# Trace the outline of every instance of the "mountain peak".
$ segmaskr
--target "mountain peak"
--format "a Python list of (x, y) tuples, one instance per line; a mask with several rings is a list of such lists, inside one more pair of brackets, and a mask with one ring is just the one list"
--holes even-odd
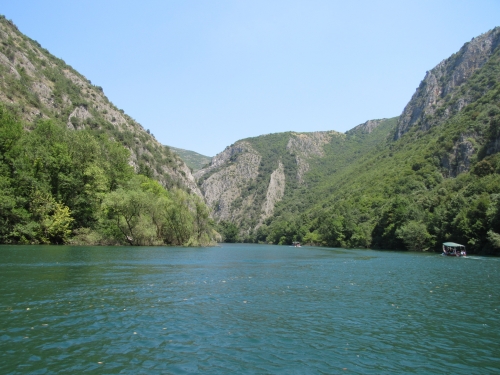
[[(423, 130), (427, 130), (438, 122), (442, 121), (461, 111), (467, 105), (476, 99), (476, 94), (466, 90), (461, 90), (462, 87), (472, 76), (480, 68), (498, 51), (500, 43), (500, 27), (496, 27), (464, 44), (459, 51), (441, 62), (427, 73), (409, 102), (404, 109), (399, 119), (394, 138), (399, 139), (403, 135), (408, 132), (411, 127), (418, 126)], [(455, 104), (451, 107), (447, 105), (452, 99)]]

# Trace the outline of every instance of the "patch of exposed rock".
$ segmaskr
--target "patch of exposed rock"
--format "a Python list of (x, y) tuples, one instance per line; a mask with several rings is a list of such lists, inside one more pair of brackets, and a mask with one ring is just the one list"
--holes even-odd
[(444, 167), (446, 177), (455, 177), (462, 173), (469, 171), (471, 166), (471, 161), (472, 157), (476, 150), (475, 149), (473, 141), (474, 137), (473, 135), (466, 135), (462, 134), (459, 139), (454, 145), (451, 153), (444, 156), (441, 160), (441, 165), (443, 169)]
[(13, 74), (14, 75), (16, 79), (20, 79), (21, 77), (19, 73), (12, 62), (9, 59), (9, 58), (2, 53), (0, 51), (0, 63), (9, 69), (9, 73)]
[(69, 128), (76, 129), (80, 129), (84, 128), (83, 121), (84, 121), (89, 118), (92, 118), (92, 116), (85, 106), (80, 106), (75, 108), (71, 114), (69, 115), (67, 125)]
[(285, 176), (283, 163), (279, 162), (277, 169), (272, 172), (270, 179), (269, 185), (267, 190), (266, 199), (262, 207), (263, 215), (261, 218), (261, 221), (271, 216), (274, 212), (275, 204), (283, 198), (285, 190)]
[(196, 172), (193, 176), (198, 179), (204, 175), (222, 166), (231, 160), (236, 158), (240, 154), (247, 152), (256, 153), (253, 149), (248, 142), (240, 141), (230, 146), (226, 147), (226, 149), (212, 158), (209, 166)]
[(309, 169), (309, 164), (307, 160), (313, 157), (320, 157), (324, 155), (323, 146), (328, 143), (329, 143), (333, 134), (340, 134), (333, 131), (322, 132), (305, 133), (292, 133), (287, 145), (287, 149), (290, 153), (295, 155), (297, 166), (297, 179), (300, 183), (304, 183), (304, 175)]
[(184, 185), (193, 193), (197, 195), (201, 198), (204, 198), (196, 182), (196, 180), (192, 174), (189, 168), (185, 163), (180, 160), (176, 160), (177, 165), (175, 169), (165, 166), (163, 168), (163, 172), (172, 176), (174, 176), (181, 181), (183, 181)]
[(54, 104), (52, 97), (52, 89), (46, 84), (47, 83), (42, 81), (38, 81), (33, 83), (32, 87), (32, 91), (36, 94), (44, 106), (53, 106)]
[(251, 181), (257, 178), (261, 156), (246, 142), (238, 142), (237, 144), (227, 147), (224, 151), (213, 158), (210, 166), (195, 173), (195, 177), (199, 178), (210, 172), (214, 172), (202, 182), (201, 187), (206, 202), (208, 206), (213, 208), (214, 212), (214, 217), (219, 220), (232, 220), (244, 206), (252, 203), (252, 198), (249, 196), (240, 208), (232, 209), (233, 202), (241, 196), (242, 189)]
[(315, 156), (324, 156), (323, 146), (331, 141), (332, 134), (339, 134), (333, 131), (328, 131), (324, 132), (318, 131), (319, 132), (303, 133), (293, 133), (287, 145), (287, 150), (300, 153), (303, 157), (308, 158)]

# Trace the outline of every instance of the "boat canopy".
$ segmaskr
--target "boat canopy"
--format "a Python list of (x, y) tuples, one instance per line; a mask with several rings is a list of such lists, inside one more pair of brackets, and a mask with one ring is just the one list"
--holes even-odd
[(465, 247), (464, 245), (459, 244), (452, 242), (446, 242), (442, 244), (445, 246), (454, 248)]

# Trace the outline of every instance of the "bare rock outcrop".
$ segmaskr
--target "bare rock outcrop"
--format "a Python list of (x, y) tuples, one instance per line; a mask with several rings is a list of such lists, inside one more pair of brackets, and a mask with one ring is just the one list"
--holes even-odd
[[(243, 141), (228, 147), (221, 153), (214, 157), (210, 166), (197, 172), (194, 177), (199, 178), (212, 171), (217, 170), (202, 182), (201, 187), (203, 195), (208, 206), (213, 208), (214, 212), (214, 217), (219, 220), (232, 220), (238, 214), (239, 208), (232, 208), (233, 202), (240, 197), (242, 188), (257, 177), (260, 163), (261, 157), (248, 143)], [(244, 206), (252, 203), (251, 197), (242, 205)]]
[(283, 198), (285, 190), (285, 176), (283, 163), (279, 162), (277, 169), (272, 172), (270, 179), (269, 185), (267, 190), (266, 199), (262, 207), (263, 215), (260, 220), (262, 220), (271, 216), (274, 212), (275, 204)]
[(345, 133), (347, 134), (360, 133), (365, 134), (369, 134), (373, 132), (383, 121), (388, 119), (377, 119), (373, 120), (369, 120), (364, 123), (357, 126)]
[(32, 90), (38, 97), (44, 106), (52, 106), (54, 105), (52, 97), (53, 92), (49, 85), (45, 82), (41, 81), (35, 81), (32, 86)]
[(300, 183), (304, 183), (304, 175), (309, 169), (308, 159), (312, 157), (320, 157), (324, 155), (323, 146), (328, 143), (329, 143), (333, 134), (340, 135), (340, 133), (329, 131), (323, 132), (317, 131), (319, 132), (303, 133), (292, 133), (290, 138), (286, 147), (289, 152), (295, 155), (297, 166), (297, 179)]
[(462, 173), (469, 171), (471, 166), (471, 158), (475, 152), (475, 148), (473, 143), (474, 135), (470, 135), (462, 134), (459, 139), (454, 145), (451, 153), (445, 155), (441, 160), (441, 166), (444, 168), (446, 177), (455, 177)]
[(222, 166), (231, 160), (237, 157), (237, 155), (242, 154), (246, 152), (250, 152), (255, 153), (255, 152), (247, 142), (241, 141), (230, 146), (226, 147), (226, 149), (212, 158), (209, 166), (196, 172), (194, 175), (197, 180), (204, 175)]
[(84, 121), (88, 118), (92, 118), (92, 116), (85, 106), (76, 107), (68, 117), (68, 121), (67, 124), (68, 128), (76, 129), (80, 129), (84, 128), (83, 121)]

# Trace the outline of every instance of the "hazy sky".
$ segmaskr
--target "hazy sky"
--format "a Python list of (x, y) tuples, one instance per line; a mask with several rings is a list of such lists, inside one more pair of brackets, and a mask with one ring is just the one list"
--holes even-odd
[(102, 88), (112, 102), (152, 132), (161, 143), (213, 156), (239, 139), (275, 132), (333, 130), (344, 132), (367, 120), (399, 115), (428, 70), (455, 52), (469, 39), (500, 25), (500, 0), (388, 0), (384, 1), (366, 0), (243, 1), (91, 0), (0, 0), (0, 12), (15, 23), (18, 29)]

